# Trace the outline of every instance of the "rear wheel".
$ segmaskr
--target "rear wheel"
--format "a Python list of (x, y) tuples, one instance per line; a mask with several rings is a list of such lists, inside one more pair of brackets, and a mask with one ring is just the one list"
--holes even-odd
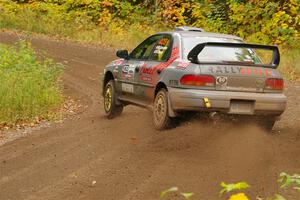
[(111, 80), (105, 85), (104, 94), (104, 106), (105, 114), (108, 119), (111, 119), (121, 114), (123, 110), (123, 105), (117, 105), (117, 96), (115, 90), (114, 82), (115, 81)]
[(163, 88), (157, 94), (155, 98), (153, 112), (153, 117), (154, 127), (158, 130), (162, 130), (170, 127), (171, 121), (171, 119), (168, 114), (168, 103), (167, 90)]

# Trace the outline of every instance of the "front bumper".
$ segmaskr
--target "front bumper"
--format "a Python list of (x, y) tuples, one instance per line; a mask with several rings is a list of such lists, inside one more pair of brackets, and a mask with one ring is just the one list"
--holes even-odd
[[(197, 90), (193, 89), (188, 89), (172, 88), (168, 88), (170, 104), (171, 108), (175, 111), (216, 111), (231, 114), (261, 115), (279, 115), (283, 113), (286, 106), (287, 98), (284, 94), (280, 93), (262, 93), (244, 92), (222, 91)], [(210, 106), (207, 106), (204, 100), (205, 98), (208, 99)]]

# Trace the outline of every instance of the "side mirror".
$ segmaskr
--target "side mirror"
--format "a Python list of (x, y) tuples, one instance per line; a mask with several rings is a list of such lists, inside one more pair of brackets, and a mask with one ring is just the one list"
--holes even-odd
[(127, 59), (129, 58), (129, 54), (127, 50), (119, 50), (116, 52), (116, 56), (120, 58)]

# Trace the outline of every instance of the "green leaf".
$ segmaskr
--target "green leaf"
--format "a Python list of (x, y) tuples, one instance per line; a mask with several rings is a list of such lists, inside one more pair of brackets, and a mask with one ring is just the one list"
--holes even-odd
[(223, 187), (223, 188), (220, 192), (220, 196), (224, 194), (224, 193), (228, 193), (232, 191), (246, 189), (250, 187), (250, 185), (246, 182), (240, 182), (231, 184), (227, 184), (224, 182), (221, 183), (221, 187)]
[[(284, 172), (283, 171), (280, 175), (280, 177), (278, 181), (281, 185), (280, 187), (282, 188), (286, 188), (292, 185), (293, 184), (297, 185), (296, 187), (300, 186), (300, 175), (296, 174), (292, 175), (290, 175)], [(296, 190), (298, 190), (297, 188)]]
[(160, 198), (164, 198), (167, 194), (171, 192), (175, 192), (179, 190), (178, 189), (177, 187), (172, 187), (168, 189), (161, 192), (160, 194)]
[(278, 194), (276, 194), (272, 200), (286, 200), (284, 197)]
[(295, 190), (299, 192), (300, 192), (300, 187), (294, 187)]
[(280, 179), (277, 181), (282, 184), (281, 185), (280, 187), (282, 188), (285, 188), (291, 185), (292, 183), (292, 177), (288, 174), (284, 172), (283, 172), (281, 173), (280, 174)]
[(182, 197), (183, 195), (185, 199), (187, 199), (191, 198), (194, 194), (195, 193), (181, 193)]

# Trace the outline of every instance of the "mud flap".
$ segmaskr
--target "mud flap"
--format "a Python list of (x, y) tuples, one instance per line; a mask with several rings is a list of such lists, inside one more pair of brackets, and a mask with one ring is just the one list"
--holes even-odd
[(116, 99), (116, 103), (115, 101), (116, 105), (123, 105), (121, 101), (120, 101), (118, 97)]
[(171, 104), (170, 97), (169, 92), (167, 96), (168, 96), (168, 116), (171, 117), (176, 117), (177, 115), (177, 114), (173, 109)]

